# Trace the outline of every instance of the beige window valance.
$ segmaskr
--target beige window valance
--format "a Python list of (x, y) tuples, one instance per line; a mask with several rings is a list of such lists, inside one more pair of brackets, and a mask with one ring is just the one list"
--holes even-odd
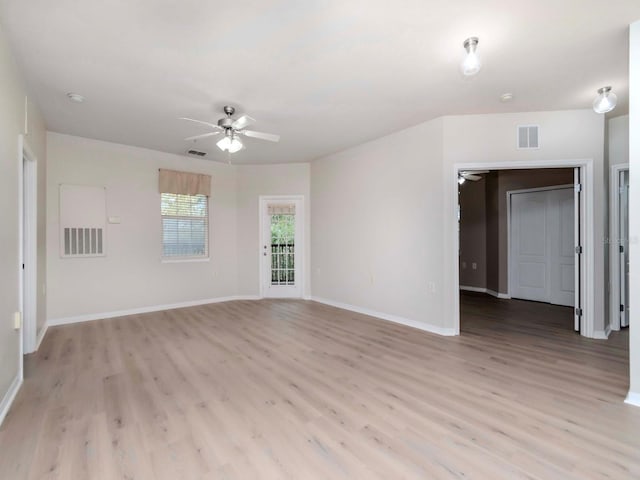
[(170, 193), (188, 195), (202, 195), (211, 196), (211, 175), (160, 169), (159, 170), (159, 193)]
[(296, 211), (295, 204), (268, 204), (267, 209), (268, 207), (268, 215), (295, 215)]

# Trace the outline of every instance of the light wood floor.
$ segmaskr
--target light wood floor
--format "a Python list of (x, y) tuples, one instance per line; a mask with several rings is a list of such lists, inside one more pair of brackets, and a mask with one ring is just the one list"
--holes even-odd
[(445, 338), (309, 301), (241, 301), (51, 328), (38, 353), (27, 358), (26, 381), (0, 431), (0, 478), (6, 480), (37, 479), (290, 479), (533, 479), (640, 478), (640, 409), (622, 404), (628, 387), (627, 333), (614, 333), (608, 342), (589, 340), (572, 333), (569, 309), (518, 301), (501, 301), (478, 295), (463, 295), (462, 337)]

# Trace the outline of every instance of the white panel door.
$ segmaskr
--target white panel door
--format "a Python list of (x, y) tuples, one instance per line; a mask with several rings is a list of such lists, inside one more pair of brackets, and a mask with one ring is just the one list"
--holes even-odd
[(564, 189), (548, 191), (548, 217), (551, 223), (548, 229), (548, 237), (550, 257), (550, 303), (567, 306), (575, 306), (575, 253), (574, 230), (574, 189)]
[(515, 298), (548, 302), (549, 292), (548, 280), (549, 276), (548, 269), (547, 226), (549, 222), (547, 218), (547, 192), (531, 192), (511, 195), (512, 264), (512, 281), (511, 296)]
[(518, 193), (511, 194), (511, 214), (510, 297), (538, 301), (573, 307), (575, 300), (574, 192), (572, 188)]

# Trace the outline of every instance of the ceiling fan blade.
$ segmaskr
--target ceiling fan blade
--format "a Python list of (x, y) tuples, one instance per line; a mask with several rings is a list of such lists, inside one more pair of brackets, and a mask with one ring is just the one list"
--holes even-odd
[(256, 122), (256, 120), (251, 117), (247, 115), (242, 115), (242, 116), (235, 120), (232, 124), (232, 128), (236, 130), (239, 130), (244, 128)]
[(193, 122), (198, 123), (209, 126), (217, 130), (221, 129), (222, 128), (217, 125), (209, 122), (193, 119), (184, 117), (179, 117), (180, 120), (185, 120)]
[(462, 173), (462, 175), (466, 180), (475, 181), (482, 179), (483, 178), (479, 175), (476, 175), (468, 173)]
[(248, 130), (243, 130), (241, 133), (246, 136), (274, 142), (278, 142), (280, 138), (279, 135), (260, 132)]
[(490, 173), (490, 171), (488, 170), (466, 170), (460, 173), (467, 174), (483, 174)]
[(215, 132), (210, 132), (203, 134), (193, 136), (185, 138), (185, 141), (189, 141), (196, 140), (207, 137), (219, 134), (221, 132), (217, 131), (213, 131)]

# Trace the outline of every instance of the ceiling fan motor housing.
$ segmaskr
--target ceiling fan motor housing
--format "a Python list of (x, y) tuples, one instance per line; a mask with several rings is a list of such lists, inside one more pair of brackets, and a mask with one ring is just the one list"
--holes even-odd
[(226, 117), (218, 120), (217, 125), (225, 129), (229, 129), (232, 128), (232, 125), (234, 121), (231, 117)]

